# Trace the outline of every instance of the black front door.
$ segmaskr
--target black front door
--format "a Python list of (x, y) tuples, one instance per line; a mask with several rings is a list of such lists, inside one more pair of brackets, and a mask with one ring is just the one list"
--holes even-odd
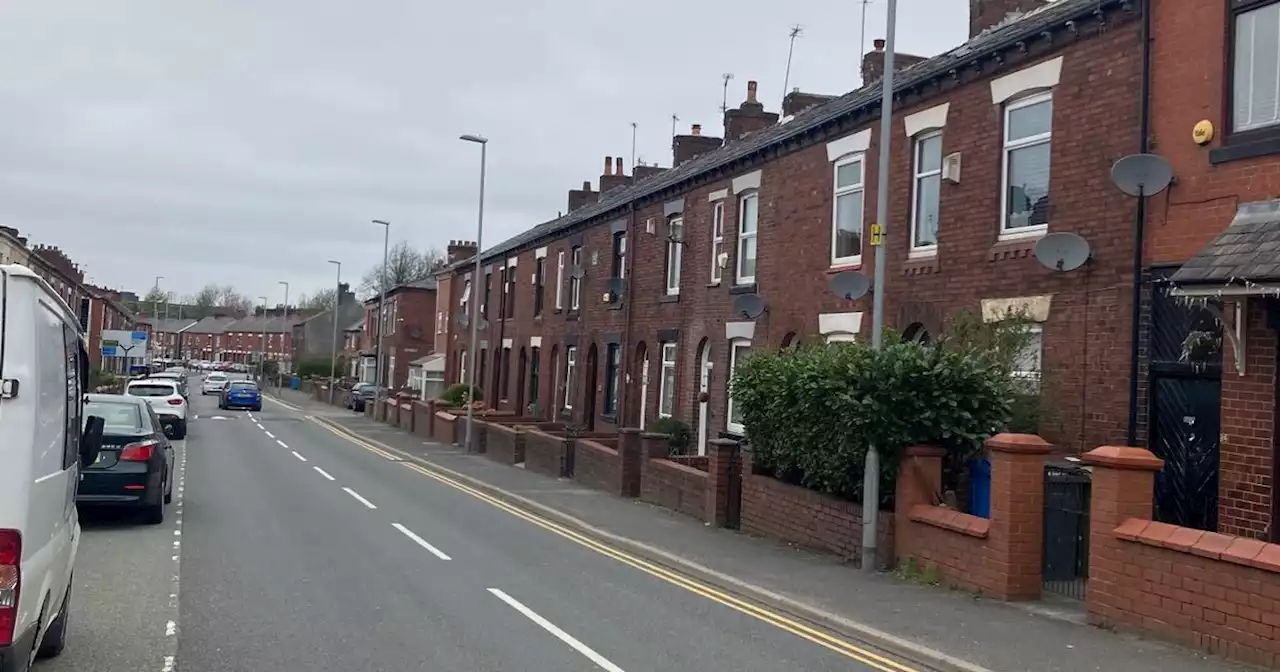
[(598, 387), (598, 352), (596, 347), (593, 343), (588, 351), (586, 384), (584, 391), (584, 412), (583, 425), (587, 431), (594, 431), (594, 427), (596, 411), (596, 402)]

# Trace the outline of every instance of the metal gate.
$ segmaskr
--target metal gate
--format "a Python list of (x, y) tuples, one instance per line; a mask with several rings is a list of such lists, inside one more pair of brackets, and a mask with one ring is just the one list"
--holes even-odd
[(1080, 600), (1084, 600), (1089, 571), (1089, 549), (1091, 490), (1091, 475), (1084, 467), (1065, 462), (1046, 463), (1044, 483), (1044, 528), (1042, 566), (1044, 591)]
[(1220, 418), (1222, 361), (1220, 352), (1209, 362), (1196, 366), (1181, 360), (1183, 342), (1191, 331), (1207, 331), (1221, 336), (1221, 326), (1207, 310), (1180, 301), (1168, 295), (1168, 283), (1159, 278), (1154, 281), (1151, 312), (1149, 396), (1149, 450), (1165, 461), (1165, 468), (1156, 476), (1155, 497), (1155, 520), (1182, 526), (1211, 531), (1217, 530)]

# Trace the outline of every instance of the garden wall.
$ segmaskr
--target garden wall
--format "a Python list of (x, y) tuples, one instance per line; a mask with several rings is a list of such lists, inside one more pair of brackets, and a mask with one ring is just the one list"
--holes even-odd
[(452, 413), (445, 411), (437, 411), (433, 425), (434, 429), (433, 439), (438, 442), (450, 445), (457, 445), (459, 442), (459, 436), (458, 431), (461, 424), (456, 416)]
[(527, 470), (545, 475), (559, 478), (573, 475), (574, 465), (574, 444), (573, 440), (563, 436), (538, 430), (532, 430), (525, 433), (525, 464)]
[(414, 433), (414, 422), (415, 422), (413, 401), (408, 400), (400, 400), (398, 407), (399, 410), (398, 415), (397, 426), (411, 433)]
[(649, 458), (642, 461), (640, 484), (640, 500), (683, 513), (706, 521), (706, 496), (708, 485), (708, 472), (664, 458)]
[(639, 488), (640, 478), (639, 470), (634, 467), (626, 469), (624, 465), (625, 453), (628, 449), (635, 451), (636, 447), (623, 448), (624, 438), (619, 436), (614, 438), (583, 439), (575, 442), (574, 468), (573, 478), (584, 485), (620, 496), (633, 497)]
[(435, 404), (433, 400), (427, 401), (414, 401), (412, 405), (414, 418), (413, 421), (413, 433), (418, 436), (429, 439), (433, 438), (433, 426), (435, 414)]
[(486, 429), (486, 456), (493, 460), (503, 464), (514, 465), (525, 461), (525, 431), (516, 427), (491, 422)]
[[(749, 450), (742, 450), (741, 531), (751, 534), (781, 540), (816, 550), (828, 552), (857, 563), (861, 562), (862, 527), (863, 513), (861, 505), (777, 480), (767, 476), (753, 473)], [(876, 566), (885, 568), (892, 567), (894, 547), (894, 517), (892, 512), (879, 512)]]

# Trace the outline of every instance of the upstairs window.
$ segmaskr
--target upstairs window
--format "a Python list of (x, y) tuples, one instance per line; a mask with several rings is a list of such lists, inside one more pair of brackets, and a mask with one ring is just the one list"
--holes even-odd
[(1006, 105), (1004, 119), (1004, 147), (1003, 156), (1004, 196), (1001, 234), (1006, 237), (1018, 237), (1040, 235), (1047, 229), (1049, 209), (1050, 161), (1053, 104), (1051, 92), (1025, 98)]
[(565, 254), (562, 249), (557, 255), (556, 287), (555, 288), (555, 309), (558, 311), (563, 309), (563, 279), (565, 267)]
[(1272, 0), (1232, 0), (1231, 4), (1234, 24), (1234, 42), (1231, 55), (1232, 73), (1231, 97), (1232, 113), (1232, 130), (1236, 132), (1249, 131), (1280, 126), (1280, 4)]
[(913, 221), (911, 233), (911, 252), (918, 254), (928, 254), (937, 251), (941, 180), (942, 168), (942, 133), (938, 131), (921, 135), (915, 140), (913, 188), (914, 194), (912, 216)]
[(666, 274), (666, 285), (665, 294), (670, 295), (678, 295), (680, 290), (680, 282), (682, 258), (683, 223), (683, 217), (674, 217), (669, 221), (666, 248), (665, 262)]
[[(582, 284), (582, 278), (578, 277), (571, 273), (569, 282), (570, 284), (570, 310), (576, 311), (580, 309), (580, 305)], [(582, 270), (582, 246), (574, 246), (571, 250), (571, 265), (574, 270)]]
[(612, 237), (612, 265), (611, 270), (613, 278), (626, 278), (626, 265), (627, 241), (625, 232), (615, 232)]
[(756, 279), (757, 242), (758, 222), (758, 195), (754, 192), (743, 195), (739, 201), (739, 219), (735, 284), (740, 285), (754, 284)]
[(713, 285), (721, 282), (723, 273), (720, 260), (724, 252), (724, 201), (718, 201), (713, 204), (711, 235), (711, 273), (710, 278)]
[(852, 265), (861, 263), (864, 201), (864, 154), (857, 154), (850, 157), (839, 160), (834, 163), (834, 198), (832, 224), (831, 261), (833, 266), (840, 265)]
[(505, 270), (503, 286), (504, 296), (504, 317), (507, 319), (513, 319), (515, 310), (516, 278), (516, 266), (510, 266)]
[(490, 272), (485, 274), (484, 281), (484, 293), (482, 303), (480, 307), (481, 317), (487, 320), (489, 315), (488, 310), (491, 298), (492, 278), (492, 273)]
[(535, 316), (541, 316), (544, 308), (545, 278), (545, 258), (537, 258), (535, 265), (534, 281), (535, 283), (534, 310)]

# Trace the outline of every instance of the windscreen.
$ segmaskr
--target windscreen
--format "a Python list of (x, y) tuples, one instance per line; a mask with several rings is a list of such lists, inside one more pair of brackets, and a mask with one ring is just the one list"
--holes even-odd
[(84, 417), (97, 416), (103, 418), (106, 432), (116, 431), (135, 432), (144, 430), (140, 409), (135, 403), (102, 401), (90, 401), (84, 405)]
[(251, 391), (256, 390), (256, 384), (251, 382), (243, 381), (235, 381), (230, 384), (230, 390), (246, 390)]
[(145, 383), (141, 384), (130, 384), (127, 389), (127, 394), (140, 397), (161, 397), (175, 395), (175, 390), (174, 385), (158, 383)]
[(227, 375), (219, 373), (210, 374), (207, 379), (211, 381), (218, 381), (227, 380)]

